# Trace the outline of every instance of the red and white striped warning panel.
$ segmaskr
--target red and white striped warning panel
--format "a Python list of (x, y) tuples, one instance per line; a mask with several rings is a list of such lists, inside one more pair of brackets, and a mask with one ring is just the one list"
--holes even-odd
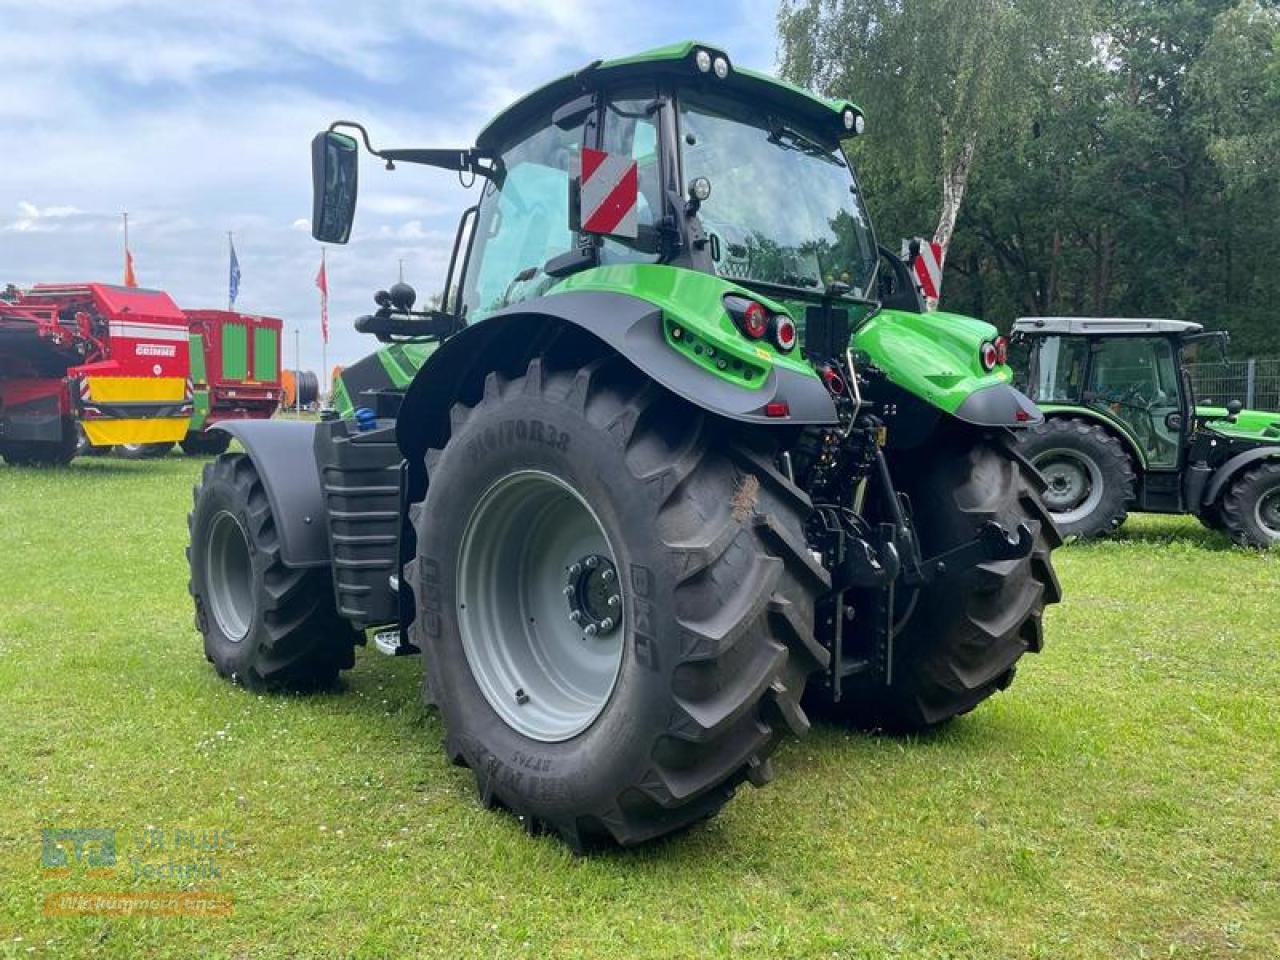
[(579, 183), (579, 229), (585, 232), (631, 238), (636, 238), (638, 231), (638, 165), (629, 157), (583, 147), (579, 158), (575, 158), (575, 174)]
[(942, 250), (940, 244), (920, 238), (903, 242), (903, 259), (909, 259), (911, 250), (913, 246), (919, 250), (911, 264), (922, 292), (927, 298), (938, 299), (941, 291), (943, 274), (942, 261)]

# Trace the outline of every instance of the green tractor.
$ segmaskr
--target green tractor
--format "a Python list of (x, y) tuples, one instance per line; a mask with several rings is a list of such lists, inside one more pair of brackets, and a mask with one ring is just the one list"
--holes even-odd
[(1025, 389), (1045, 413), (1045, 420), (1019, 435), (1022, 449), (1047, 479), (1044, 499), (1064, 535), (1087, 539), (1109, 534), (1122, 524), (1129, 510), (1162, 513), (1195, 513), (1207, 527), (1225, 532), (1240, 545), (1268, 547), (1280, 544), (1280, 414), (1245, 410), (1234, 400), (1226, 408), (1197, 406), (1183, 357), (1191, 350), (1214, 344), (1225, 352), (1226, 332), (1205, 332), (1200, 324), (1171, 320), (1036, 317), (1016, 320), (1013, 333), (1015, 352), (1026, 356), (1018, 365), (1026, 377)]
[(1013, 440), (1041, 415), (1014, 387), (993, 327), (973, 319), (925, 312), (904, 264), (878, 247), (842, 142), (863, 132), (862, 112), (741, 68), (715, 47), (689, 42), (590, 66), (532, 92), (489, 123), (469, 149), (374, 149), (362, 127), (340, 122), (313, 140), (314, 236), (345, 243), (356, 206), (358, 139), (389, 167), (408, 162), (441, 168), (480, 189), (461, 219), (439, 308), (419, 311), (406, 283), (376, 295), (377, 311), (355, 324), (389, 346), (342, 375), (347, 415), (307, 422), (220, 423), (245, 449), (210, 463), (195, 494), (189, 555), (197, 627), (218, 673), (254, 689), (331, 683), (369, 633), (380, 652), (424, 656), (424, 697), (442, 712), (448, 756), (473, 770), (481, 799), (574, 846), (641, 843), (714, 815), (740, 784), (770, 780), (770, 755), (786, 732), (804, 734), (813, 709), (877, 729), (925, 730), (969, 710), (1010, 683), (1021, 655), (1042, 647), (1042, 610), (1060, 597), (1049, 554), (1061, 541), (1039, 498), (1040, 480)]

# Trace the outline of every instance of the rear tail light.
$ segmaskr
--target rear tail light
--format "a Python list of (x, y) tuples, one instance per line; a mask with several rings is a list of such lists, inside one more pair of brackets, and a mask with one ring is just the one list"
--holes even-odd
[(987, 371), (993, 370), (999, 364), (998, 350), (995, 344), (990, 341), (984, 341), (980, 348), (980, 357), (983, 368)]
[(795, 347), (797, 339), (797, 332), (795, 324), (788, 316), (779, 315), (774, 318), (774, 339), (777, 346), (784, 352), (789, 352)]
[(1005, 337), (1001, 336), (995, 340), (994, 344), (996, 351), (996, 360), (997, 364), (1003, 365), (1008, 362), (1009, 341)]
[(760, 304), (751, 300), (747, 305), (743, 313), (740, 325), (742, 332), (752, 339), (762, 339), (768, 331), (768, 311)]

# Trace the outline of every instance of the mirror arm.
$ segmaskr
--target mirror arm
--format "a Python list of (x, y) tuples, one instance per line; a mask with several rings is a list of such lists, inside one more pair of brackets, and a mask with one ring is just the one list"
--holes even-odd
[[(489, 155), (474, 149), (408, 148), (380, 150), (372, 146), (367, 129), (362, 124), (352, 121), (340, 120), (332, 123), (328, 128), (331, 132), (343, 126), (358, 131), (367, 151), (385, 161), (388, 169), (393, 169), (396, 161), (433, 166), (462, 173), (470, 172), (492, 180), (496, 178), (496, 166)], [(487, 165), (480, 164), (482, 159), (492, 161)]]

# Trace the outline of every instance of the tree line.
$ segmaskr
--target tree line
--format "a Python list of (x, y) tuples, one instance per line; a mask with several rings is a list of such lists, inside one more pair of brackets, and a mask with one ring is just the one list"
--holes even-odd
[(849, 146), (883, 243), (895, 248), (900, 237), (933, 234), (946, 251), (943, 307), (984, 317), (1004, 327), (1021, 315), (1169, 316), (1232, 331), (1234, 354), (1280, 354), (1280, 273), (1275, 232), (1280, 223), (1280, 10), (1272, 0), (785, 0), (778, 16), (783, 76), (798, 84), (859, 103), (868, 115), (867, 133)]

